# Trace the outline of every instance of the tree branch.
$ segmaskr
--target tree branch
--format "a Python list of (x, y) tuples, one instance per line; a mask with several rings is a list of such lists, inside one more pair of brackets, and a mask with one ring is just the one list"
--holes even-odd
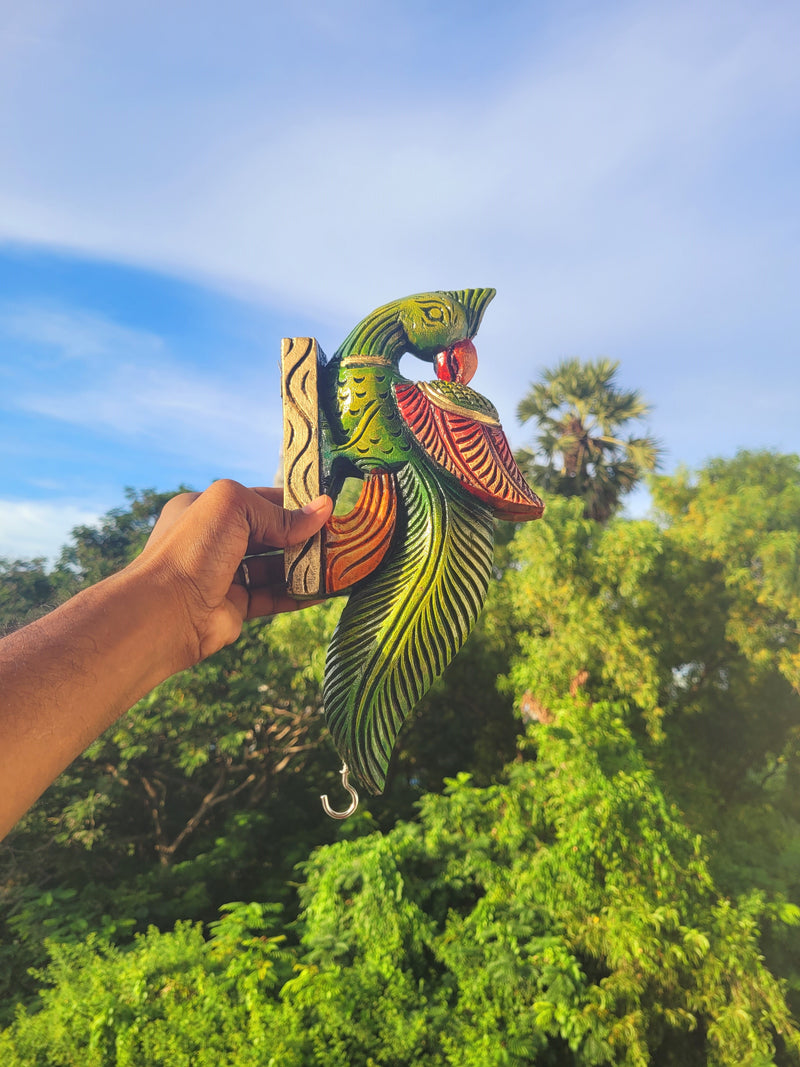
[(256, 779), (256, 775), (252, 773), (234, 788), (225, 793), (221, 792), (228, 775), (228, 764), (223, 764), (215, 784), (205, 796), (196, 812), (173, 841), (168, 845), (157, 845), (161, 863), (169, 866), (175, 853), (182, 843), (195, 831), (209, 811), (218, 804), (223, 803), (235, 797)]

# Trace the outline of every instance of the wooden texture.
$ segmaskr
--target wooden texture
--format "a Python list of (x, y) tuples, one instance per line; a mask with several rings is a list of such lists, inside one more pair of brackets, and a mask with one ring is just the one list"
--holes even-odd
[(490, 507), (463, 490), (454, 479), (440, 477), (426, 465), (407, 463), (397, 472), (398, 499), (404, 519), (382, 564), (353, 587), (329, 646), (323, 692), (326, 719), (339, 755), (371, 793), (382, 793), (395, 740), (406, 718), (462, 646), (479, 615), (487, 593), (492, 564), (493, 522)]
[[(319, 348), (315, 338), (283, 338), (281, 359), (283, 402), (283, 446), (284, 502), (287, 508), (299, 508), (322, 493), (318, 387)], [(322, 556), (323, 535), (321, 531), (303, 545), (286, 547), (285, 552), (285, 572), (288, 592), (299, 599), (325, 595)]]
[[(477, 366), (476, 334), (493, 289), (469, 289), (418, 294), (381, 306), (360, 322), (328, 361), (321, 361), (315, 341), (301, 337), (282, 342), (285, 422), (284, 465), (287, 506), (300, 506), (323, 490), (335, 496), (350, 479), (363, 480), (361, 495), (350, 513), (330, 519), (323, 532), (302, 548), (287, 551), (287, 582), (296, 597), (322, 597), (344, 593), (348, 598), (328, 650), (323, 691), (326, 720), (334, 743), (351, 773), (372, 793), (382, 792), (396, 738), (409, 714), (461, 648), (481, 612), (491, 575), (495, 515), (520, 521), (539, 517), (543, 506), (517, 467), (493, 404), (467, 385)], [(437, 380), (414, 384), (400, 373), (399, 360), (409, 352), (435, 372)]]
[[(528, 485), (513, 457), (505, 435), (496, 418), (496, 412), (485, 403), (479, 410), (459, 403), (467, 389), (450, 382), (423, 384), (404, 383), (396, 385), (395, 394), (401, 414), (418, 443), (437, 464), (459, 479), (468, 491), (491, 505), (497, 517), (515, 521), (525, 521), (541, 517), (544, 504)], [(473, 404), (485, 399), (469, 390)]]

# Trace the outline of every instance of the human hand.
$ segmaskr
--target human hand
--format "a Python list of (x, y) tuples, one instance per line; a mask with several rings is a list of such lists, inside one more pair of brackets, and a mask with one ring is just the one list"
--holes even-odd
[[(177, 608), (176, 621), (183, 668), (190, 666), (237, 639), (245, 619), (275, 614), (309, 605), (289, 597), (285, 590), (283, 553), (257, 554), (305, 541), (320, 529), (332, 513), (332, 501), (323, 495), (297, 511), (282, 508), (283, 490), (271, 488), (248, 489), (234, 481), (223, 480), (214, 483), (203, 493), (181, 493), (166, 504), (140, 557), (131, 566), (151, 569), (173, 592)], [(234, 580), (244, 556), (255, 555), (247, 561), (248, 588)]]

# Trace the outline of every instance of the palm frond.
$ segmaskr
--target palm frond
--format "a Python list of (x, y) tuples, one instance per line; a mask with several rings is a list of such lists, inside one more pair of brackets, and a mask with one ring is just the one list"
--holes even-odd
[(543, 372), (542, 380), (533, 384), (518, 406), (517, 412), (521, 422), (535, 421), (538, 425), (538, 434), (522, 465), (544, 490), (554, 487), (563, 495), (584, 497), (587, 516), (605, 520), (618, 508), (621, 496), (630, 491), (644, 475), (657, 469), (662, 451), (660, 443), (650, 436), (625, 436), (623, 432), (629, 424), (647, 417), (651, 408), (637, 391), (619, 389), (616, 380), (619, 362), (604, 358), (585, 362), (572, 357)]

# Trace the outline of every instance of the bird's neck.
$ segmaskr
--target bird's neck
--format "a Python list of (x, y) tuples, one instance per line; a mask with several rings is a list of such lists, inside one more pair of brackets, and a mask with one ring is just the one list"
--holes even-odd
[(389, 305), (373, 312), (359, 323), (351, 332), (332, 358), (340, 360), (361, 356), (375, 358), (379, 357), (396, 367), (408, 344), (405, 332), (398, 321), (396, 309)]
[(367, 367), (382, 368), (392, 368), (397, 369), (397, 361), (388, 358), (382, 355), (372, 355), (359, 352), (354, 352), (348, 355), (341, 356), (337, 354), (331, 362), (335, 360), (338, 365), (342, 367), (350, 367), (363, 368)]

